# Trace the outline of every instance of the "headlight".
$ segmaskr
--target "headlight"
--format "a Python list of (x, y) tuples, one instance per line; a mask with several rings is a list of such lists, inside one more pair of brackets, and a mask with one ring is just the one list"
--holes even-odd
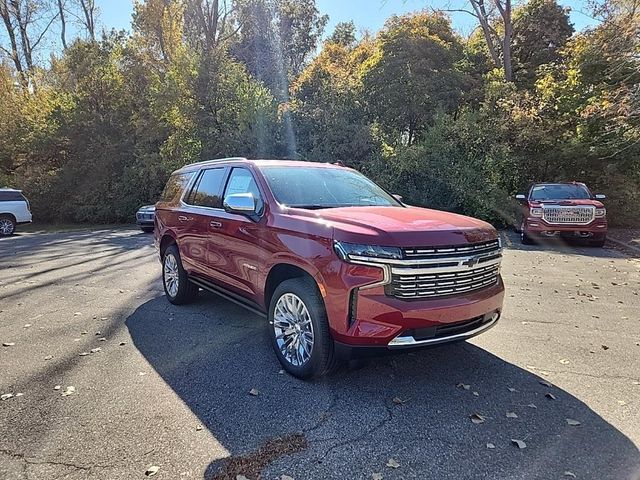
[(606, 208), (596, 208), (595, 212), (595, 216), (601, 218), (606, 216)]
[(543, 209), (540, 207), (532, 207), (530, 210), (530, 215), (534, 217), (542, 217), (543, 215)]
[(401, 259), (403, 255), (399, 247), (389, 247), (370, 245), (354, 244), (336, 241), (333, 245), (337, 255), (344, 261), (354, 260), (379, 259)]

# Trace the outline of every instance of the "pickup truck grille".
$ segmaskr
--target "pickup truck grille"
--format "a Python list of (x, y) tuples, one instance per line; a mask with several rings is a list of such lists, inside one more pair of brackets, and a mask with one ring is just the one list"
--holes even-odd
[(404, 250), (404, 257), (412, 261), (392, 266), (391, 282), (386, 286), (386, 294), (392, 296), (404, 299), (429, 299), (443, 297), (475, 291), (490, 287), (498, 283), (501, 258), (501, 248), (499, 240), (470, 245), (427, 248), (412, 248)]
[(543, 220), (549, 224), (573, 224), (582, 225), (587, 224), (593, 221), (595, 217), (595, 207), (591, 206), (543, 206)]

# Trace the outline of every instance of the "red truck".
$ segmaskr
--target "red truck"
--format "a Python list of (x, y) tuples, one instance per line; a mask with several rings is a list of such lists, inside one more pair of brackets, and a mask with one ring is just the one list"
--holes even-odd
[(192, 300), (200, 288), (212, 291), (268, 319), (269, 332), (276, 355), (284, 368), (295, 377), (307, 378), (326, 374), (338, 359), (369, 352), (402, 350), (467, 339), (492, 327), (499, 320), (505, 291), (500, 274), (502, 247), (496, 230), (485, 222), (460, 215), (406, 205), (357, 171), (336, 165), (310, 162), (230, 158), (187, 165), (172, 174), (156, 207), (155, 238), (162, 265), (162, 277), (167, 300), (176, 305)]
[(532, 244), (538, 238), (561, 237), (571, 239), (584, 239), (594, 246), (602, 247), (606, 243), (607, 228), (606, 209), (601, 200), (605, 200), (605, 195), (593, 194), (585, 184), (576, 182), (569, 183), (537, 183), (532, 186), (526, 196), (522, 194), (516, 195), (516, 199), (522, 203), (522, 217), (519, 228), (522, 244)]

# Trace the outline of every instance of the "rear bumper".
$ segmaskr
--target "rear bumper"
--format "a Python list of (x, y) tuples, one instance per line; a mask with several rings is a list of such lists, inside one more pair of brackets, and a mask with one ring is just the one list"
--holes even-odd
[(560, 236), (581, 237), (585, 238), (606, 236), (608, 227), (606, 218), (596, 219), (590, 223), (585, 225), (552, 225), (537, 217), (528, 217), (525, 222), (525, 233), (531, 236)]

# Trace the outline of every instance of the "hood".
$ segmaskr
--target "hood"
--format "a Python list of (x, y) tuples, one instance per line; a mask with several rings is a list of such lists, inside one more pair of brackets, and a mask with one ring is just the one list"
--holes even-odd
[(604, 206), (600, 201), (593, 199), (568, 199), (566, 200), (549, 200), (535, 201), (533, 200), (529, 202), (530, 206), (536, 207), (545, 205), (554, 206), (594, 206), (597, 208), (603, 208)]
[(153, 212), (155, 211), (155, 205), (146, 205), (141, 207), (140, 207), (138, 211), (142, 211)]
[(497, 238), (497, 232), (489, 223), (473, 218), (448, 212), (415, 207), (341, 207), (337, 208), (313, 210), (291, 209), (291, 214), (295, 210), (295, 216), (312, 217), (332, 227), (335, 240), (353, 243), (404, 247), (457, 245), (487, 241)]

